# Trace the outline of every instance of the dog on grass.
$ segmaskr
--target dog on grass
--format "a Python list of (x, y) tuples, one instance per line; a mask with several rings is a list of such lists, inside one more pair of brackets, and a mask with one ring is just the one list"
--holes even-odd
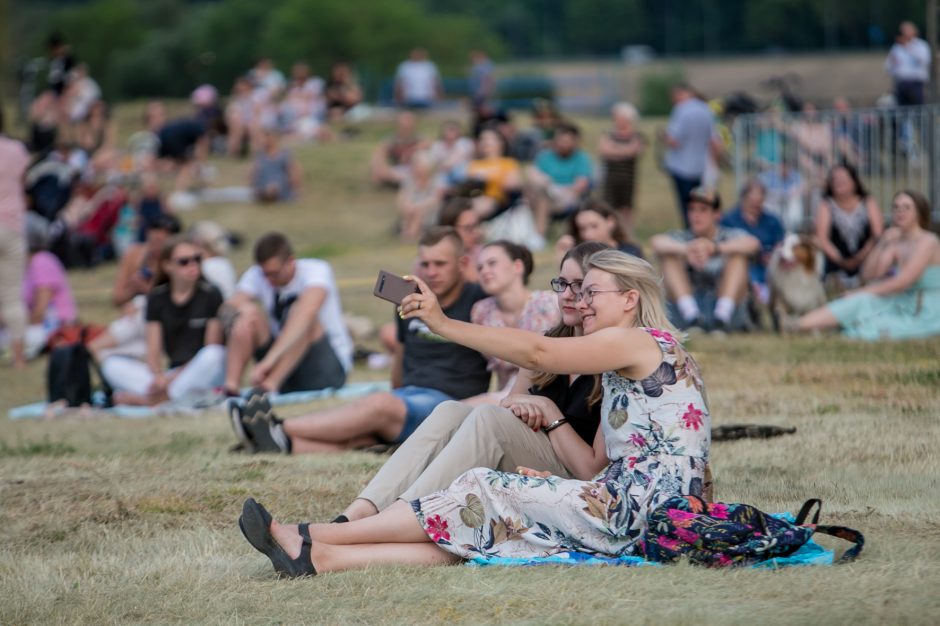
[(768, 264), (768, 281), (770, 292), (770, 306), (775, 326), (781, 332), (794, 327), (800, 316), (826, 304), (826, 295), (819, 271), (820, 258), (815, 245), (810, 237), (793, 234), (788, 234), (781, 245), (774, 251)]

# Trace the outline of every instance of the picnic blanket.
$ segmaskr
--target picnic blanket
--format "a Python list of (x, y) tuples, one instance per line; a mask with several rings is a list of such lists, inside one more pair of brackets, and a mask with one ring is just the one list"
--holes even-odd
[[(44, 402), (38, 402), (12, 408), (7, 414), (10, 420), (28, 419), (88, 418), (106, 416), (114, 416), (126, 419), (144, 419), (161, 416), (176, 415), (197, 415), (219, 406), (223, 398), (216, 394), (185, 398), (179, 402), (170, 402), (152, 407), (130, 406), (123, 405), (106, 408), (92, 407), (69, 408)], [(367, 381), (347, 384), (340, 388), (329, 388), (321, 390), (269, 394), (272, 407), (304, 403), (326, 398), (351, 399), (377, 392), (390, 390), (390, 384), (386, 381)]]
[[(647, 560), (640, 556), (606, 557), (579, 552), (562, 552), (547, 557), (527, 558), (492, 558), (476, 557), (466, 563), (470, 566), (478, 567), (503, 566), (568, 565), (601, 565), (631, 567), (661, 567), (669, 565)], [(824, 565), (832, 565), (834, 561), (834, 551), (826, 549), (811, 539), (794, 553), (786, 557), (778, 557), (747, 566), (756, 569), (774, 569), (793, 566)], [(777, 513), (773, 516), (793, 522), (795, 518), (791, 513)]]

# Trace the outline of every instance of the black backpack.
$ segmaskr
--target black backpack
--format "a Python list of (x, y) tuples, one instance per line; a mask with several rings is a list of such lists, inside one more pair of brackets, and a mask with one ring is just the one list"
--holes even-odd
[(92, 391), (91, 370), (94, 369), (101, 383), (106, 400), (105, 405), (110, 407), (112, 390), (103, 376), (97, 363), (82, 341), (73, 344), (55, 348), (50, 352), (47, 373), (48, 402), (55, 402), (63, 399), (70, 408), (92, 403)]

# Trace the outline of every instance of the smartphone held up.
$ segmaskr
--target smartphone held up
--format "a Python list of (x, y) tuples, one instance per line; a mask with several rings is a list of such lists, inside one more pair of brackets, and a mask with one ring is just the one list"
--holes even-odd
[(419, 289), (415, 283), (407, 280), (399, 276), (383, 270), (381, 270), (378, 275), (373, 292), (375, 296), (390, 302), (396, 305), (400, 305), (405, 296), (415, 293), (419, 293)]

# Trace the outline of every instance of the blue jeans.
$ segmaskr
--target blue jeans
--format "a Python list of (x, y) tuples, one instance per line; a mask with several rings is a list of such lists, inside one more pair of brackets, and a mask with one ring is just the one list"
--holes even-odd
[(455, 399), (448, 395), (435, 389), (415, 386), (405, 386), (390, 391), (393, 395), (399, 398), (406, 405), (406, 416), (404, 426), (395, 441), (388, 443), (400, 443), (406, 440), (441, 402)]
[(688, 210), (689, 197), (692, 190), (701, 185), (701, 178), (689, 179), (670, 172), (675, 187), (680, 213), (684, 228), (689, 229)]

